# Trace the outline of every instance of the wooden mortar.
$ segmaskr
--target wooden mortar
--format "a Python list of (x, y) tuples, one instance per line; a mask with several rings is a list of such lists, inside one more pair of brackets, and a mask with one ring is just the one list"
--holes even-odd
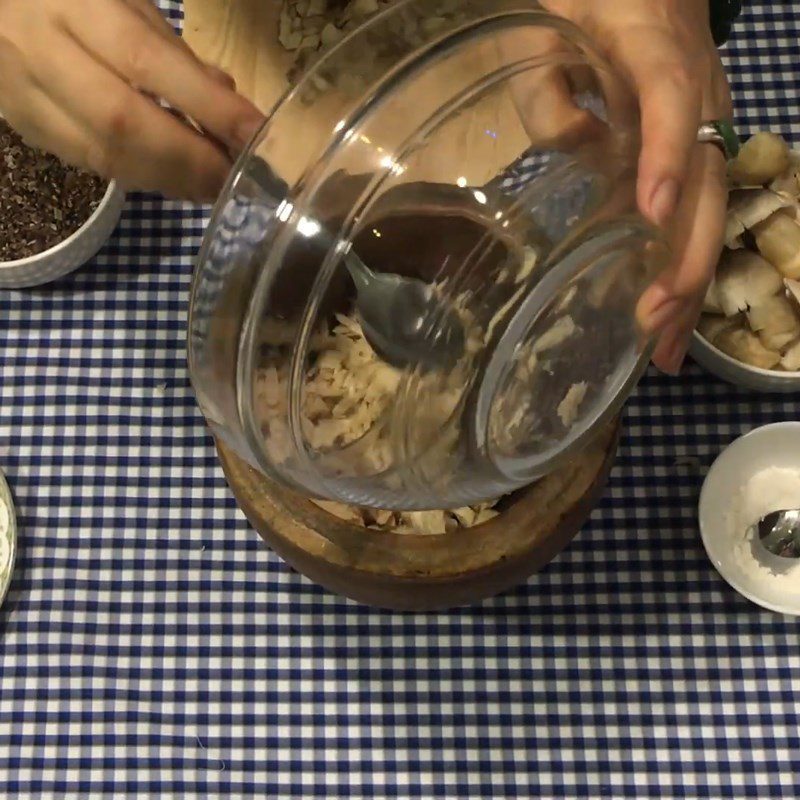
[(294, 569), (333, 592), (372, 606), (403, 611), (426, 611), (463, 606), (493, 596), (525, 581), (562, 551), (579, 532), (601, 496), (616, 455), (620, 427), (617, 419), (574, 461), (531, 486), (504, 499), (499, 516), (475, 528), (439, 535), (396, 534), (366, 529), (333, 517), (303, 496), (266, 478), (217, 441), (217, 446), (225, 475), (241, 509), (266, 543)]

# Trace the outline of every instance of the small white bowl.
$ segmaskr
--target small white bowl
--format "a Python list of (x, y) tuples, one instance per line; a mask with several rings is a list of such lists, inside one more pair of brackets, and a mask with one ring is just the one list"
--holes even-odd
[(732, 358), (715, 347), (695, 329), (690, 347), (690, 355), (705, 369), (723, 380), (746, 389), (770, 393), (800, 393), (800, 372), (787, 372), (767, 370), (747, 365)]
[[(0, 521), (0, 537), (4, 537), (0, 544), (0, 597), (0, 606), (2, 606), (10, 585), (15, 565), (17, 544), (17, 537), (16, 514), (10, 489), (1, 471), (0, 473), (0, 498), (6, 510), (7, 517)], [(7, 565), (7, 569), (3, 570), (4, 561)]]
[(729, 514), (737, 496), (754, 475), (764, 469), (772, 467), (800, 470), (800, 422), (784, 422), (765, 426), (754, 430), (734, 442), (722, 452), (711, 468), (704, 482), (699, 503), (699, 522), (703, 544), (710, 559), (723, 578), (740, 594), (762, 607), (785, 614), (800, 616), (800, 573), (797, 574), (797, 588), (791, 587), (762, 575), (752, 576), (735, 556), (735, 546), (745, 534), (732, 532)]
[(11, 261), (0, 261), (0, 288), (22, 288), (42, 285), (58, 279), (76, 270), (92, 258), (108, 240), (118, 224), (126, 195), (116, 182), (111, 181), (103, 197), (95, 210), (82, 226), (67, 238), (50, 248), (36, 255)]

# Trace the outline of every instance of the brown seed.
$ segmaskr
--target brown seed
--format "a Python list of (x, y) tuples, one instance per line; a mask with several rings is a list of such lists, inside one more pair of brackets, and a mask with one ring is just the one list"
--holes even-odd
[(108, 183), (98, 177), (66, 165), (55, 157), (41, 152), (24, 144), (20, 136), (4, 121), (0, 119), (0, 262), (14, 260), (38, 254), (52, 247), (70, 236), (90, 217), (105, 193)]

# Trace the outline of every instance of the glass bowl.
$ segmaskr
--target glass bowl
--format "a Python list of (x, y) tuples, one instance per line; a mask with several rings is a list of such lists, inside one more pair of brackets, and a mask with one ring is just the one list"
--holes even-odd
[[(190, 311), (189, 362), (200, 406), (220, 441), (270, 479), (309, 496), (380, 508), (411, 509), (455, 507), (483, 501), (521, 488), (567, 463), (618, 412), (648, 361), (650, 349), (634, 322), (636, 304), (663, 264), (664, 247), (656, 232), (636, 213), (635, 188), (639, 149), (637, 103), (621, 80), (577, 29), (531, 2), (518, 0), (406, 0), (377, 15), (321, 58), (278, 103), (235, 168), (213, 214), (196, 269)], [(344, 262), (352, 251), (374, 272), (419, 278), (459, 320), (465, 335), (463, 353), (446, 367), (433, 369), (421, 363), (389, 366), (362, 333), (354, 283)], [(432, 347), (441, 332), (443, 313), (435, 308), (420, 323)]]

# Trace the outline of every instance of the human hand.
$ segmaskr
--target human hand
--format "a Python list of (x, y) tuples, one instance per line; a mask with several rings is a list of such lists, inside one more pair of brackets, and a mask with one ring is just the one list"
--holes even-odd
[(642, 130), (642, 149), (639, 163), (637, 197), (641, 213), (668, 232), (674, 258), (673, 264), (643, 296), (638, 311), (640, 324), (647, 333), (659, 334), (653, 361), (667, 373), (679, 372), (722, 246), (727, 198), (725, 159), (716, 147), (697, 143), (697, 130), (702, 121), (731, 118), (732, 110), (729, 86), (710, 31), (708, 0), (618, 0), (602, 3), (597, 0), (543, 0), (543, 6), (575, 23), (595, 41), (633, 87), (639, 99)]
[[(255, 107), (236, 93), (233, 80), (222, 71), (199, 60), (149, 0), (37, 0), (33, 8), (29, 0), (0, 0), (0, 113), (32, 145), (54, 153), (67, 162), (121, 182), (128, 188), (161, 191), (167, 195), (201, 201), (214, 199), (222, 187), (230, 167), (230, 152), (242, 149), (263, 119)], [(178, 113), (163, 108), (154, 97), (162, 100)]]

